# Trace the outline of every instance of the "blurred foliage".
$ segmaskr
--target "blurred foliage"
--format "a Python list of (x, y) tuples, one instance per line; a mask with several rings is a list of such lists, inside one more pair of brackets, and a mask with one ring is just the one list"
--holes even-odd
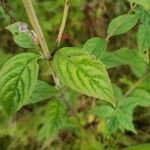
[[(67, 109), (67, 113), (70, 117), (66, 125), (64, 123), (64, 128), (59, 131), (58, 135), (54, 135), (46, 140), (40, 139), (41, 135), (48, 129), (47, 123), (44, 127), (46, 109), (50, 109), (51, 105), (48, 100), (43, 101), (38, 103), (25, 106), (10, 119), (2, 110), (0, 106), (0, 150), (36, 150), (40, 149), (45, 150), (113, 150), (119, 149), (133, 145), (150, 142), (150, 112), (149, 108), (145, 109), (139, 107), (135, 110), (133, 119), (137, 130), (137, 135), (130, 132), (119, 131), (109, 137), (105, 131), (106, 122), (101, 120), (100, 122), (92, 115), (87, 114), (89, 107), (96, 105), (91, 98), (79, 94), (69, 89), (64, 95), (69, 105)], [(64, 33), (62, 39), (61, 47), (66, 46), (80, 46), (92, 37), (97, 37), (106, 38), (108, 26), (111, 20), (115, 17), (128, 12), (130, 5), (127, 0), (71, 0), (69, 15)], [(123, 92), (130, 88), (137, 79), (144, 74), (148, 66), (146, 62), (139, 56), (135, 57), (133, 56), (138, 55), (135, 51), (137, 46), (137, 35), (138, 27), (136, 26), (123, 36), (112, 37), (109, 43), (108, 50), (111, 52), (107, 52), (102, 58), (106, 66), (109, 70), (109, 74), (112, 81), (120, 87)], [(23, 22), (28, 24), (30, 30), (32, 30), (31, 25), (27, 17), (21, 0), (0, 0), (0, 61), (0, 67), (11, 57), (17, 53), (28, 51), (32, 51), (32, 49), (25, 49), (20, 47), (14, 42), (10, 33), (5, 28), (9, 25), (15, 22)], [(44, 32), (50, 51), (54, 49), (58, 31), (61, 23), (64, 1), (62, 0), (33, 0), (34, 4), (40, 24)], [(140, 85), (140, 88), (146, 90), (150, 94), (150, 77)], [(45, 68), (41, 62), (39, 79), (47, 81), (47, 74), (49, 74), (49, 69), (46, 75), (42, 73)], [(117, 96), (121, 98), (122, 94), (121, 91), (117, 90)], [(61, 120), (65, 121), (64, 113), (61, 109), (62, 116)], [(113, 119), (114, 126), (117, 125), (115, 115)], [(75, 107), (77, 109), (75, 110), (70, 109), (70, 105)], [(78, 119), (74, 115), (74, 111), (78, 113)], [(122, 122), (122, 126), (126, 124), (125, 118)], [(141, 18), (141, 22), (144, 24), (143, 20), (142, 13)], [(140, 9), (136, 11), (140, 15)], [(134, 97), (139, 91), (133, 94)], [(145, 96), (144, 91), (141, 95)], [(129, 48), (121, 48), (128, 46)], [(138, 146), (134, 148), (138, 150)], [(122, 116), (124, 115), (122, 111)], [(141, 149), (146, 150), (146, 148)]]

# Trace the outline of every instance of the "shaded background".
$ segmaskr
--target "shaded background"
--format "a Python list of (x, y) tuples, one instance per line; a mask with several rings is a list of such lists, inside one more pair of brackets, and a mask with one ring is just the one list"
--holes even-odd
[[(37, 133), (42, 121), (42, 117), (45, 106), (47, 102), (40, 103), (24, 107), (14, 116), (12, 121), (6, 124), (2, 114), (0, 114), (0, 150), (4, 150), (8, 149), (13, 150), (19, 150), (50, 149), (79, 150), (87, 149), (92, 150), (96, 150), (96, 148), (90, 148), (84, 140), (68, 131), (61, 131), (57, 137), (54, 137), (48, 141), (42, 141), (38, 138)], [(80, 46), (90, 38), (96, 36), (106, 38), (108, 25), (113, 18), (121, 14), (128, 12), (129, 8), (129, 3), (125, 0), (71, 0), (69, 15), (64, 33), (62, 39), (61, 47), (68, 46)], [(28, 49), (23, 49), (15, 44), (10, 33), (5, 28), (6, 26), (17, 21), (28, 23), (31, 30), (31, 26), (25, 12), (21, 0), (1, 0), (0, 15), (0, 68), (4, 62), (13, 55), (25, 51), (31, 51)], [(119, 132), (104, 141), (100, 136), (99, 142), (94, 144), (100, 147), (103, 143), (107, 149), (123, 147), (135, 144), (147, 143), (150, 142), (150, 112), (149, 108), (142, 108), (138, 107), (135, 111), (134, 116), (134, 121), (138, 134), (136, 135), (129, 132), (123, 133)], [(47, 41), (50, 51), (54, 48), (62, 17), (64, 2), (63, 0), (34, 0), (34, 5), (40, 23)], [(111, 80), (125, 91), (130, 82), (135, 81), (136, 77), (132, 73), (130, 69), (127, 65), (123, 65), (109, 70)], [(113, 37), (109, 42), (108, 50), (111, 51), (127, 46), (133, 48), (137, 47), (137, 27), (134, 28), (122, 36)], [(93, 100), (84, 96), (80, 96), (77, 94), (72, 92), (72, 99), (78, 99), (77, 106), (78, 111), (86, 110)], [(87, 130), (87, 136), (91, 137), (91, 141), (92, 143), (93, 132), (89, 129), (91, 125), (94, 127), (93, 119), (89, 118), (92, 116), (86, 116), (85, 121), (85, 130)], [(97, 130), (97, 136), (99, 133)]]

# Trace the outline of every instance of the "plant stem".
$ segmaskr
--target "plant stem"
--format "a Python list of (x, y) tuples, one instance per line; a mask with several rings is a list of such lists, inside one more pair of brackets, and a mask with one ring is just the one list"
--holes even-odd
[(22, 0), (23, 3), (26, 10), (28, 16), (32, 25), (33, 29), (37, 35), (37, 37), (39, 41), (40, 45), (42, 49), (41, 48), (42, 53), (46, 59), (50, 59), (50, 55), (47, 44), (45, 39), (41, 28), (38, 21), (35, 11), (33, 7), (32, 2), (31, 0)]
[(65, 0), (64, 9), (63, 16), (61, 24), (57, 38), (56, 42), (57, 46), (58, 48), (59, 46), (62, 38), (62, 34), (63, 34), (66, 23), (67, 17), (68, 17), (69, 5), (70, 0)]
[[(31, 0), (22, 0), (28, 16), (32, 25), (32, 26), (34, 30), (37, 35), (37, 37), (39, 41), (41, 48), (42, 48), (41, 51), (44, 56), (45, 59), (50, 60), (50, 58), (51, 56), (49, 51), (48, 48), (47, 44), (45, 39), (41, 28), (38, 21), (35, 11), (32, 4)], [(59, 84), (59, 82), (56, 76), (55, 75), (51, 62), (49, 62), (49, 67), (51, 68), (52, 72), (53, 79), (57, 87)]]
[(130, 89), (125, 93), (125, 96), (128, 96), (135, 88), (139, 86), (139, 84), (143, 82), (150, 74), (150, 72), (147, 72), (144, 76), (139, 79), (136, 83), (132, 85)]

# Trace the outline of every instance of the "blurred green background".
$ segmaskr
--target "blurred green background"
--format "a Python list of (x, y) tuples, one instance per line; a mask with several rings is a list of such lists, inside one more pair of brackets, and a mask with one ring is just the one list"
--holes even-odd
[[(103, 145), (107, 150), (120, 149), (132, 145), (146, 143), (150, 143), (150, 112), (149, 108), (142, 108), (138, 107), (135, 111), (134, 116), (134, 122), (139, 135), (128, 132), (118, 132), (111, 137), (105, 139), (97, 137), (98, 140), (94, 140), (92, 132), (89, 129), (90, 123), (93, 118), (90, 116), (86, 116), (83, 121), (87, 133), (86, 138), (82, 135), (82, 131), (77, 128), (74, 129), (76, 134), (72, 133), (72, 131), (64, 130), (57, 135), (45, 141), (41, 140), (38, 135), (38, 131), (43, 121), (43, 116), (47, 102), (43, 102), (27, 106), (26, 106), (14, 115), (12, 120), (8, 122), (4, 115), (0, 112), (0, 150), (39, 150), (43, 149), (50, 150), (100, 150)], [(99, 37), (106, 38), (107, 29), (110, 22), (113, 18), (121, 14), (128, 12), (130, 6), (127, 0), (71, 0), (69, 14), (67, 22), (60, 47), (69, 46), (80, 46), (90, 38), (93, 37)], [(32, 51), (32, 49), (24, 49), (16, 45), (13, 40), (12, 35), (4, 28), (10, 24), (19, 21), (24, 22), (29, 24), (29, 28), (32, 29), (24, 8), (21, 0), (0, 0), (1, 5), (0, 6), (0, 67), (2, 67), (3, 63), (15, 54), (27, 51)], [(33, 2), (38, 18), (48, 44), (50, 52), (54, 49), (62, 18), (64, 4), (64, 0), (33, 0)], [(131, 72), (129, 67), (123, 64), (122, 66), (109, 70), (110, 77), (112, 81), (120, 86), (122, 90), (126, 89), (126, 86), (131, 84), (136, 78)], [(108, 50), (111, 51), (127, 46), (133, 48), (137, 47), (136, 36), (137, 38), (137, 27), (134, 28), (122, 36), (113, 37), (109, 42)], [(86, 97), (81, 97), (75, 92), (71, 91), (72, 93), (67, 95), (73, 100), (78, 98), (80, 102), (78, 106), (79, 111), (88, 106), (91, 101)], [(85, 114), (81, 113), (81, 117)], [(99, 132), (98, 128), (96, 132)]]

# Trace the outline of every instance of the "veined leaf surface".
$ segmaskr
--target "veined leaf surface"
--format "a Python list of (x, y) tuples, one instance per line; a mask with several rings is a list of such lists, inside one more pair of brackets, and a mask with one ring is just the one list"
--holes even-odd
[(39, 136), (41, 139), (50, 137), (51, 136), (54, 134), (58, 133), (59, 129), (61, 129), (64, 125), (66, 122), (65, 113), (65, 111), (66, 113), (65, 108), (63, 104), (60, 100), (54, 99), (53, 99), (48, 103), (45, 114), (44, 115), (44, 123), (42, 127), (39, 132)]
[(9, 60), (9, 61), (5, 63), (0, 72), (0, 102), (2, 103), (3, 107), (8, 114), (10, 114), (16, 111), (24, 105), (31, 95), (33, 91), (37, 81), (38, 73), (38, 69), (37, 60), (39, 56), (37, 54), (31, 53), (24, 53), (17, 55)]
[(138, 18), (136, 15), (129, 14), (127, 15), (122, 15), (118, 16), (111, 21), (109, 25), (108, 32), (108, 36), (110, 36), (119, 35), (127, 32), (128, 31), (137, 24)]
[(67, 47), (69, 48), (63, 48), (58, 51), (54, 58), (54, 67), (59, 78), (62, 83), (67, 86), (81, 93), (101, 99), (109, 102), (115, 105), (115, 100), (113, 92), (111, 85), (111, 83), (104, 65), (101, 61), (96, 59), (93, 55), (88, 54), (86, 51), (82, 51), (82, 49), (78, 48), (71, 48)]
[(87, 41), (86, 42), (83, 46), (83, 50), (88, 51), (88, 52), (93, 54), (93, 56), (94, 54), (96, 58), (100, 58), (104, 56), (103, 55), (105, 52), (107, 48), (107, 41), (104, 39), (97, 37), (93, 37), (95, 38), (92, 38)]
[(54, 87), (43, 81), (38, 80), (36, 84), (35, 88), (30, 99), (29, 100), (27, 104), (31, 104), (39, 102), (45, 100), (54, 96), (57, 96), (58, 94), (58, 90)]

